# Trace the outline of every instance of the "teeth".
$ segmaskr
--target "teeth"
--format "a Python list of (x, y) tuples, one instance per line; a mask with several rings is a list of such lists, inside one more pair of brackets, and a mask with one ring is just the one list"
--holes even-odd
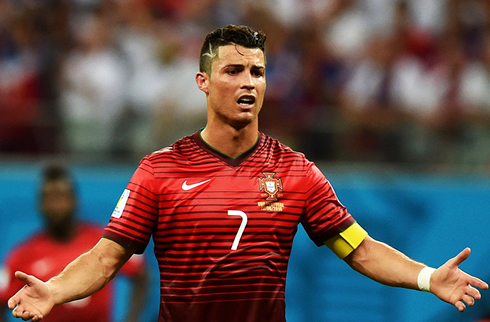
[(247, 104), (253, 104), (255, 100), (253, 97), (242, 97), (244, 98), (240, 98), (238, 102), (240, 103)]

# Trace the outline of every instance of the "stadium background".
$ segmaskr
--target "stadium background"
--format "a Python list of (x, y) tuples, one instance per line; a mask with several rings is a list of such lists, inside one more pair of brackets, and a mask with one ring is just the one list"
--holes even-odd
[[(268, 87), (261, 119), (261, 129), (295, 148), (318, 163), (335, 188), (341, 200), (371, 234), (430, 266), (438, 266), (468, 245), (474, 250), (462, 268), (489, 281), (490, 270), (486, 264), (490, 250), (488, 240), (490, 187), (490, 2), (485, 0), (230, 0), (0, 0), (0, 206), (0, 260), (4, 259), (7, 250), (41, 227), (36, 205), (40, 167), (48, 160), (63, 160), (73, 167), (81, 196), (79, 214), (84, 219), (105, 225), (120, 195), (142, 156), (202, 127), (205, 114), (204, 96), (194, 84), (199, 47), (206, 32), (229, 23), (246, 24), (267, 32)], [(474, 321), (490, 312), (489, 294), (483, 292), (484, 300), (463, 315), (428, 294), (384, 287), (354, 273), (325, 248), (316, 248), (300, 230), (296, 238), (287, 283), (287, 321)], [(154, 284), (143, 322), (153, 319), (158, 308), (157, 267), (148, 253)], [(122, 294), (114, 305), (119, 317), (125, 305)], [(127, 287), (124, 280), (118, 280), (118, 287)]]

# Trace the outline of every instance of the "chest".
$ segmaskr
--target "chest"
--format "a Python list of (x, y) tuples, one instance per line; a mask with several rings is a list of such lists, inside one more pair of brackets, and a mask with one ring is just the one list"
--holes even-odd
[(243, 171), (228, 170), (212, 173), (189, 173), (166, 181), (166, 186), (162, 187), (159, 203), (158, 230), (161, 241), (176, 246), (183, 244), (187, 247), (191, 244), (195, 247), (228, 249), (233, 251), (245, 248), (249, 249), (272, 244), (280, 248), (282, 244), (288, 250), (304, 209), (304, 201), (290, 192), (299, 190), (299, 180), (287, 172), (241, 170)]

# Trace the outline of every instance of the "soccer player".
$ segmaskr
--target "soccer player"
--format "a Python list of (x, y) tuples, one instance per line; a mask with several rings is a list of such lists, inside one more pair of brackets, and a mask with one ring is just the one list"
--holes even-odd
[[(24, 285), (14, 277), (15, 271), (19, 270), (35, 275), (42, 280), (46, 280), (62, 271), (67, 265), (81, 254), (91, 249), (100, 238), (103, 228), (95, 225), (81, 222), (75, 217), (77, 201), (75, 187), (67, 168), (57, 165), (49, 165), (44, 169), (40, 192), (40, 208), (44, 223), (44, 230), (36, 234), (16, 247), (8, 254), (1, 280), (0, 299), (4, 310), (9, 298)], [(71, 322), (106, 322), (113, 321), (112, 313), (114, 300), (113, 288), (109, 285), (101, 291), (83, 299), (55, 307), (44, 321)], [(130, 279), (132, 283), (131, 305), (126, 317), (128, 321), (136, 321), (143, 308), (144, 300), (147, 290), (147, 273), (142, 256), (134, 256), (122, 268), (121, 273)], [(3, 310), (0, 314), (0, 321), (3, 321)]]
[(134, 253), (142, 253), (152, 236), (155, 244), (154, 252), (159, 263), (161, 284), (160, 321), (228, 321), (285, 322), (285, 284), (287, 267), (294, 235), (300, 222), (317, 246), (325, 244), (354, 269), (370, 278), (387, 285), (430, 291), (441, 299), (454, 305), (461, 311), (482, 297), (475, 287), (487, 289), (486, 283), (459, 270), (457, 266), (469, 256), (470, 250), (466, 249), (437, 269), (433, 269), (370, 237), (339, 201), (329, 183), (316, 166), (300, 154), (258, 130), (258, 115), (262, 107), (266, 85), (266, 59), (264, 51), (265, 34), (244, 27), (228, 26), (209, 33), (202, 46), (199, 71), (196, 76), (197, 87), (205, 93), (207, 102), (207, 123), (203, 129), (145, 157), (140, 164), (123, 193), (100, 240), (92, 250), (79, 257), (62, 272), (45, 283), (33, 276), (18, 271), (15, 276), (27, 285), (7, 302), (15, 316), (39, 322), (56, 305), (88, 296), (102, 288)]

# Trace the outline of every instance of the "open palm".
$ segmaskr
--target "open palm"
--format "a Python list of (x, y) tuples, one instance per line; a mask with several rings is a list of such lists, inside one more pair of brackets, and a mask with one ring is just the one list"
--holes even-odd
[(440, 299), (456, 306), (460, 312), (464, 311), (466, 307), (465, 303), (470, 306), (474, 305), (475, 301), (481, 299), (481, 294), (475, 287), (482, 289), (488, 289), (488, 285), (483, 281), (460, 270), (458, 267), (462, 262), (468, 258), (471, 252), (470, 248), (466, 248), (455, 257), (450, 259), (443, 265), (434, 272), (431, 278), (431, 292), (440, 298)]
[(12, 313), (14, 317), (20, 318), (25, 321), (30, 319), (34, 322), (37, 322), (42, 320), (44, 316), (50, 312), (54, 305), (54, 301), (51, 294), (48, 286), (42, 281), (33, 276), (18, 271), (14, 274), (16, 278), (25, 284), (25, 286), (9, 299), (8, 304), (9, 308), (13, 310)]

